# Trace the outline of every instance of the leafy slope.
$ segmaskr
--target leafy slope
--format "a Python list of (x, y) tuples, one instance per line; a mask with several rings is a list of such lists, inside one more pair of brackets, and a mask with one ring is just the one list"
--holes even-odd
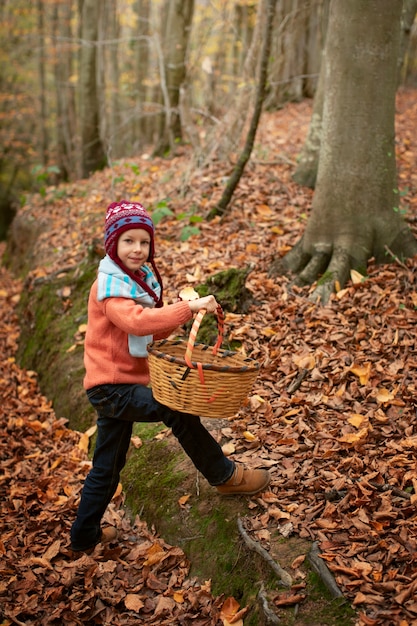
[[(258, 145), (234, 201), (233, 210), (223, 222), (200, 223), (201, 236), (182, 242), (179, 234), (191, 215), (209, 209), (221, 193), (225, 173), (220, 163), (202, 171), (191, 171), (186, 150), (173, 161), (141, 159), (121, 163), (84, 181), (49, 191), (46, 198), (35, 196), (18, 214), (23, 223), (33, 218), (44, 228), (32, 257), (31, 280), (77, 265), (101, 236), (104, 207), (113, 199), (126, 196), (153, 207), (165, 197), (176, 217), (167, 218), (158, 226), (158, 263), (165, 278), (167, 299), (175, 298), (179, 290), (227, 267), (253, 265), (247, 284), (257, 302), (246, 316), (227, 314), (228, 338), (242, 340), (245, 350), (262, 362), (262, 371), (246, 406), (222, 431), (222, 439), (241, 461), (270, 467), (273, 477), (270, 490), (254, 501), (248, 531), (267, 550), (274, 529), (317, 540), (340, 589), (358, 611), (358, 625), (413, 624), (417, 618), (415, 555), (417, 551), (415, 504), (417, 500), (415, 378), (417, 363), (415, 336), (417, 300), (416, 275), (417, 259), (370, 269), (365, 281), (350, 285), (323, 309), (307, 301), (308, 289), (292, 291), (286, 279), (273, 280), (267, 276), (271, 259), (285, 252), (301, 234), (312, 194), (291, 182), (294, 161), (306, 132), (310, 113), (309, 103), (287, 105), (280, 113), (264, 115)], [(22, 285), (2, 269), (1, 278), (2, 401), (0, 443), (2, 518), (0, 595), (6, 623), (137, 623), (139, 613), (149, 623), (218, 624), (220, 599), (213, 599), (209, 588), (187, 578), (187, 563), (182, 551), (153, 536), (139, 519), (133, 529), (116, 504), (108, 511), (107, 522), (116, 521), (124, 539), (116, 549), (76, 561), (68, 560), (67, 535), (82, 477), (87, 470), (85, 436), (66, 430), (38, 389), (34, 373), (21, 371), (12, 360), (19, 330), (12, 310)], [(414, 134), (416, 115), (415, 93), (401, 93), (398, 98), (397, 151), (402, 201), (415, 231), (416, 148)]]

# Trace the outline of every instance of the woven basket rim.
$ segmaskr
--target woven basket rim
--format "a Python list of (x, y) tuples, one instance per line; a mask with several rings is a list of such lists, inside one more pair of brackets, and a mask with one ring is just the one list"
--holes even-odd
[[(209, 370), (221, 372), (229, 372), (234, 373), (256, 371), (260, 369), (260, 364), (254, 359), (250, 357), (244, 357), (239, 353), (234, 351), (219, 349), (216, 354), (217, 356), (232, 357), (235, 355), (242, 357), (247, 365), (236, 366), (232, 365), (220, 365), (209, 363), (203, 363), (192, 360), (191, 362), (194, 368), (197, 368), (199, 363), (204, 370)], [(177, 357), (158, 349), (156, 346), (170, 345), (177, 346), (187, 343), (182, 340), (171, 340), (163, 339), (148, 345), (148, 355), (189, 368), (183, 357)], [(206, 350), (210, 350), (210, 347), (205, 344), (195, 342), (195, 347), (202, 347)]]

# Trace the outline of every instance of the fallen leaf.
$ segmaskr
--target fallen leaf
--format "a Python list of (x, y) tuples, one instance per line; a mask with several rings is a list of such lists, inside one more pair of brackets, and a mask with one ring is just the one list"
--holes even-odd
[(127, 609), (133, 611), (137, 613), (139, 613), (141, 609), (145, 606), (144, 602), (141, 599), (139, 595), (130, 593), (126, 595), (124, 599), (124, 603)]
[(350, 367), (350, 371), (359, 378), (360, 382), (362, 385), (366, 385), (368, 382), (370, 377), (371, 369), (371, 363), (369, 362), (361, 366), (357, 365), (354, 365)]
[(361, 274), (355, 270), (353, 268), (350, 272), (350, 276), (353, 284), (356, 285), (362, 283), (366, 280), (366, 277)]
[(235, 450), (236, 449), (234, 444), (232, 442), (228, 442), (222, 446), (222, 450), (224, 455), (227, 456), (234, 454)]
[(197, 293), (193, 287), (189, 286), (187, 286), (180, 291), (178, 295), (179, 299), (180, 299), (184, 301), (190, 301), (195, 300), (200, 298), (199, 294)]
[(178, 504), (182, 507), (184, 507), (190, 498), (192, 496), (189, 494), (182, 496), (178, 499)]

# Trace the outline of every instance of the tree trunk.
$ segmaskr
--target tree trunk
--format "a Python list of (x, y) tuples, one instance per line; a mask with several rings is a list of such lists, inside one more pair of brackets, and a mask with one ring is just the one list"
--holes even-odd
[(253, 147), (265, 97), (271, 42), (271, 38), (275, 13), (276, 4), (276, 0), (265, 0), (266, 8), (266, 16), (262, 51), (260, 61), (260, 67), (256, 97), (256, 102), (244, 148), (232, 173), (220, 200), (217, 206), (209, 214), (210, 219), (217, 215), (223, 215), (226, 211), (235, 189), (239, 182), (247, 162), (249, 160)]
[(322, 42), (322, 31), (316, 26), (321, 22), (323, 13), (327, 11), (329, 0), (281, 0), (277, 5), (277, 13), (274, 32), (271, 57), (269, 81), (269, 92), (265, 104), (266, 108), (276, 108), (281, 106), (283, 102), (290, 100), (298, 100), (303, 97), (312, 95), (312, 85), (315, 85), (320, 65)]
[(307, 136), (302, 149), (298, 157), (297, 166), (292, 177), (296, 183), (314, 189), (316, 183), (321, 141), (323, 106), (325, 91), (325, 67), (326, 69), (325, 56), (326, 52), (324, 48), (322, 55), (322, 60), (317, 87), (314, 99), (313, 106), (312, 115)]
[(194, 0), (173, 0), (169, 3), (168, 16), (165, 31), (164, 54), (164, 73), (165, 85), (161, 85), (165, 93), (165, 121), (155, 153), (162, 154), (173, 149), (176, 142), (182, 141), (182, 134), (181, 121), (179, 113), (180, 89), (186, 77), (186, 56), (194, 9)]
[(39, 121), (39, 154), (43, 166), (46, 166), (48, 162), (48, 149), (47, 114), (46, 87), (46, 78), (44, 38), (45, 36), (44, 13), (44, 6), (42, 0), (37, 0), (37, 22), (39, 42), (38, 49), (38, 64), (39, 86), (39, 106), (40, 110)]
[[(417, 255), (417, 243), (399, 213), (396, 177), (394, 121), (402, 0), (333, 0), (330, 11), (326, 60), (326, 91), (324, 103), (321, 147), (316, 189), (312, 205), (312, 211), (302, 238), (283, 260), (283, 266), (297, 274), (297, 284), (310, 284), (321, 277), (311, 297), (326, 303), (332, 292), (345, 284), (352, 268), (365, 274), (368, 259), (374, 257), (376, 262), (390, 262), (397, 256), (402, 258)], [(273, 272), (280, 266), (274, 263)]]
[(56, 107), (57, 111), (56, 120), (57, 152), (58, 166), (63, 180), (74, 179), (80, 176), (75, 144), (76, 138), (76, 121), (74, 90), (70, 82), (72, 74), (72, 42), (71, 22), (72, 0), (67, 0), (61, 4), (53, 6), (53, 37), (55, 42), (54, 49), (54, 72), (56, 96)]
[(101, 93), (106, 93), (106, 87), (109, 94), (109, 113), (107, 117), (107, 127), (105, 135), (107, 139), (110, 154), (112, 158), (117, 158), (123, 156), (123, 152), (120, 140), (121, 114), (121, 110), (119, 94), (120, 90), (119, 83), (119, 52), (118, 48), (119, 30), (119, 25), (117, 13), (117, 3), (111, 1), (102, 3), (103, 18), (103, 34), (105, 39), (109, 42), (106, 48), (106, 54), (101, 54), (102, 64), (102, 68)]
[[(325, 82), (325, 74), (326, 64), (325, 59), (326, 51), (325, 44), (323, 44), (319, 76), (314, 99), (312, 115), (308, 133), (303, 147), (298, 159), (298, 164), (293, 176), (295, 182), (310, 188), (314, 188), (316, 183), (321, 140), (323, 105), (326, 87)], [(328, 6), (327, 4), (323, 13), (321, 29), (323, 33), (323, 42), (325, 40), (328, 22)]]
[(150, 0), (137, 0), (135, 7), (138, 19), (137, 36), (138, 38), (135, 55), (135, 62), (136, 74), (135, 78), (136, 92), (135, 96), (136, 104), (136, 111), (134, 125), (135, 145), (141, 145), (145, 144), (151, 140), (151, 133), (147, 130), (152, 127), (145, 116), (144, 111), (147, 95), (146, 79), (149, 71), (150, 55), (149, 51), (150, 29)]
[(399, 65), (398, 84), (402, 84), (406, 82), (409, 57), (408, 52), (412, 27), (414, 23), (417, 10), (417, 0), (404, 0), (401, 24), (401, 33), (402, 31), (399, 61)]
[(80, 59), (79, 81), (80, 99), (81, 149), (82, 150), (81, 167), (83, 177), (88, 177), (92, 172), (105, 166), (106, 162), (106, 157), (100, 135), (100, 114), (97, 84), (97, 53), (98, 29), (100, 6), (100, 0), (82, 0), (81, 25), (81, 35), (82, 43)]

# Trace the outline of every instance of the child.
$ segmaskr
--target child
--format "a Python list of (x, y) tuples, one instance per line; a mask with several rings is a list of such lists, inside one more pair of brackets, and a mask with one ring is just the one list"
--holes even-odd
[(125, 464), (134, 422), (163, 422), (173, 433), (198, 470), (222, 494), (254, 494), (266, 488), (269, 483), (269, 471), (259, 469), (251, 470), (235, 463), (224, 455), (220, 446), (202, 424), (199, 417), (172, 410), (156, 401), (150, 388), (146, 345), (154, 339), (164, 338), (202, 309), (214, 313), (218, 305), (215, 298), (211, 295), (189, 302), (184, 301), (162, 306), (162, 281), (154, 261), (154, 224), (141, 204), (125, 201), (110, 204), (107, 210), (105, 224), (105, 258), (100, 262), (97, 278), (91, 288), (88, 305), (88, 326), (86, 334), (84, 360), (86, 371), (84, 383), (88, 398), (97, 411), (97, 438), (92, 467), (85, 481), (76, 519), (71, 529), (71, 547), (73, 552), (91, 552), (97, 544), (116, 540), (117, 533), (114, 527), (100, 528), (101, 519), (117, 488), (121, 471)]

